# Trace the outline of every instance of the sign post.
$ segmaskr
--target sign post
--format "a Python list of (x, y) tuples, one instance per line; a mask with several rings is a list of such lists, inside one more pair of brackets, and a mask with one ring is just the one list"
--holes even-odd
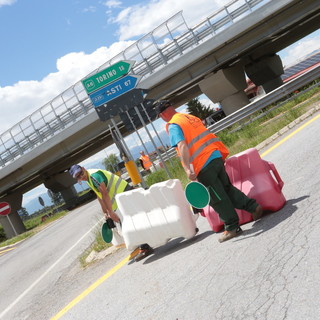
[(18, 234), (11, 221), (9, 217), (9, 215), (11, 212), (11, 207), (9, 203), (7, 202), (0, 202), (0, 215), (7, 216), (7, 218), (16, 236), (18, 235)]
[(99, 89), (120, 78), (128, 73), (134, 64), (136, 62), (132, 60), (123, 60), (125, 61), (120, 61), (90, 77), (82, 81), (82, 83), (87, 93), (89, 94)]
[(38, 198), (40, 205), (42, 205), (44, 208), (45, 204), (43, 198), (39, 196)]

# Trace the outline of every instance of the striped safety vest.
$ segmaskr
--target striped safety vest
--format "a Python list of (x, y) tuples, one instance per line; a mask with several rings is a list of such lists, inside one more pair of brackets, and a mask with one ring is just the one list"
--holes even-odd
[(87, 183), (90, 188), (95, 192), (100, 199), (102, 199), (102, 195), (100, 191), (95, 187), (92, 180), (94, 179), (94, 178), (90, 176), (94, 173), (99, 171), (103, 173), (108, 180), (108, 185), (105, 187), (107, 187), (109, 196), (111, 200), (112, 206), (112, 210), (116, 210), (117, 208), (117, 204), (115, 200), (115, 198), (116, 194), (121, 193), (123, 192), (128, 184), (125, 180), (118, 176), (106, 170), (96, 169), (89, 169), (87, 170), (89, 174)]
[(144, 155), (143, 157), (141, 154), (140, 160), (142, 160), (144, 169), (147, 170), (149, 170), (151, 168), (152, 164), (148, 155)]
[(189, 150), (190, 158), (190, 162), (193, 166), (194, 170), (197, 175), (203, 167), (206, 162), (214, 151), (219, 150), (224, 160), (229, 154), (229, 152), (225, 145), (219, 140), (219, 138), (208, 130), (207, 130), (200, 119), (194, 116), (187, 114), (179, 113), (175, 113), (171, 119), (166, 125), (167, 133), (170, 123), (173, 123), (179, 125), (183, 132), (185, 140), (187, 144)]

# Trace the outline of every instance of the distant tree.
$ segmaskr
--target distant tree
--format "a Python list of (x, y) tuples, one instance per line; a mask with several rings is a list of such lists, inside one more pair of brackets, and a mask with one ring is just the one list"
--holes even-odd
[(118, 164), (120, 161), (118, 157), (114, 154), (110, 154), (108, 157), (103, 160), (103, 164), (105, 167), (105, 169), (109, 171), (114, 173), (118, 171)]
[(135, 162), (137, 166), (137, 167), (141, 167), (141, 162), (140, 158), (137, 158), (135, 161)]
[(25, 207), (20, 207), (22, 208), (18, 210), (18, 215), (19, 213), (20, 217), (25, 218), (29, 216), (29, 214), (26, 209)]
[(204, 120), (216, 111), (211, 108), (206, 106), (201, 103), (198, 98), (195, 98), (191, 100), (187, 103), (188, 108), (187, 109), (187, 110), (190, 114), (195, 116), (201, 119), (202, 120)]
[(49, 188), (47, 192), (52, 201), (52, 203), (56, 206), (63, 202), (63, 200), (62, 196), (60, 192), (52, 192)]

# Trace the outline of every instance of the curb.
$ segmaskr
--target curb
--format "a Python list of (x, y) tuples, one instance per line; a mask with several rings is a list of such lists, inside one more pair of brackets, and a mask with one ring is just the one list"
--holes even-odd
[(0, 251), (1, 251), (12, 248), (13, 247), (14, 247), (20, 243), (26, 240), (28, 238), (21, 240), (13, 244), (8, 245), (6, 246), (0, 247)]
[(264, 148), (270, 144), (278, 138), (282, 136), (291, 129), (303, 121), (312, 116), (312, 115), (320, 110), (320, 103), (318, 103), (315, 107), (311, 109), (307, 112), (295, 120), (293, 121), (283, 128), (279, 130), (279, 131), (256, 146), (255, 148), (259, 151)]
[(104, 250), (99, 252), (93, 251), (95, 250), (91, 251), (91, 252), (86, 259), (85, 258), (86, 263), (90, 263), (94, 261), (103, 259), (107, 256), (112, 254), (122, 248), (124, 247), (122, 246), (112, 246)]

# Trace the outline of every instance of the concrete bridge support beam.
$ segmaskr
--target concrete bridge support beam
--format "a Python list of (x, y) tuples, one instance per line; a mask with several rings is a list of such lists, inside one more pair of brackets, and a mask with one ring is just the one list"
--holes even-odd
[(71, 176), (68, 172), (63, 172), (49, 178), (44, 181), (44, 183), (45, 187), (49, 189), (53, 192), (60, 192), (66, 204), (67, 208), (70, 208), (74, 207), (77, 202), (78, 197), (77, 192), (74, 186), (75, 182), (76, 182)]
[(259, 60), (246, 65), (245, 67), (245, 71), (247, 75), (253, 82), (257, 86), (263, 85), (262, 86), (267, 94), (268, 93), (282, 85), (283, 83), (281, 76), (284, 72), (284, 71), (281, 59), (277, 54), (272, 56), (264, 57)]
[(250, 102), (244, 91), (247, 86), (245, 74), (241, 65), (237, 65), (232, 67), (225, 69), (220, 70), (216, 73), (208, 76), (198, 84), (201, 90), (209, 99), (215, 103), (220, 103), (223, 110), (226, 115), (230, 115)]
[(21, 209), (22, 203), (22, 194), (13, 193), (15, 194), (8, 195), (0, 199), (0, 202), (7, 202), (11, 208), (11, 212), (8, 215), (4, 216), (0, 215), (0, 222), (4, 230), (6, 237), (9, 239), (22, 233), (26, 231), (26, 229), (23, 223), (21, 218), (18, 213), (18, 210)]

